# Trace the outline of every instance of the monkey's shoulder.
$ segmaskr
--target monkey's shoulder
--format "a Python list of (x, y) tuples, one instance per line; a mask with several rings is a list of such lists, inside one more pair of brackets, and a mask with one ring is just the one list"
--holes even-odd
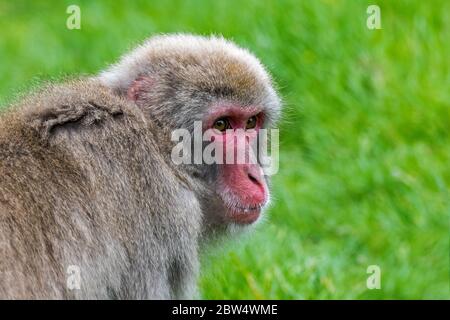
[(25, 124), (36, 130), (42, 138), (48, 138), (58, 129), (62, 129), (66, 127), (82, 129), (100, 125), (108, 121), (122, 116), (133, 117), (139, 117), (126, 100), (114, 94), (107, 88), (93, 80), (77, 80), (65, 84), (49, 85), (28, 97), (21, 104), (19, 109)]

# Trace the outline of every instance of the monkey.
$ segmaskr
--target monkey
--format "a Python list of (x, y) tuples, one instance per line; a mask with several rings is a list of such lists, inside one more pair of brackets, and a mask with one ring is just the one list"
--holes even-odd
[(282, 103), (271, 76), (258, 59), (249, 51), (222, 37), (182, 34), (153, 36), (98, 75), (47, 85), (12, 105), (0, 115), (0, 299), (182, 299), (199, 297), (196, 282), (199, 271), (199, 252), (204, 244), (217, 235), (226, 235), (230, 229), (246, 229), (259, 220), (270, 199), (268, 180), (258, 163), (230, 164), (175, 164), (171, 158), (172, 147), (171, 131), (183, 128), (194, 134), (194, 121), (201, 121), (203, 130), (213, 130), (214, 140), (223, 140), (229, 130), (255, 130), (272, 127), (280, 117)]

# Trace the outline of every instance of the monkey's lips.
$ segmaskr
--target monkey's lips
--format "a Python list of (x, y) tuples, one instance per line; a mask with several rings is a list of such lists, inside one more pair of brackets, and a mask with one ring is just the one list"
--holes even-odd
[(263, 204), (258, 205), (240, 206), (227, 206), (227, 215), (228, 219), (235, 223), (242, 224), (250, 224), (255, 222), (260, 216)]

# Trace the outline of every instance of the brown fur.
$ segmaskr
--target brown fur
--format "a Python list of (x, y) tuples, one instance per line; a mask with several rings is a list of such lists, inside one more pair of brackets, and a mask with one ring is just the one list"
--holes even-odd
[[(5, 298), (165, 298), (182, 297), (189, 293), (196, 270), (196, 244), (200, 211), (194, 197), (178, 179), (180, 173), (160, 156), (158, 131), (152, 123), (145, 120), (141, 112), (125, 100), (114, 95), (106, 88), (93, 82), (81, 81), (61, 86), (52, 86), (29, 98), (3, 117), (0, 123), (0, 231), (3, 240), (0, 260), (0, 297)], [(68, 291), (66, 284), (68, 265), (80, 266), (82, 279), (81, 290)]]

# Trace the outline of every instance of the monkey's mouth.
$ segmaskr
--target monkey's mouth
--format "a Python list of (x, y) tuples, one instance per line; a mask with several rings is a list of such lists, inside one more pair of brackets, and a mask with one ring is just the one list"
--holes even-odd
[(255, 222), (259, 217), (261, 213), (262, 208), (264, 204), (256, 204), (254, 205), (249, 205), (245, 206), (239, 205), (227, 205), (227, 215), (228, 219), (235, 223), (242, 224), (250, 224)]

